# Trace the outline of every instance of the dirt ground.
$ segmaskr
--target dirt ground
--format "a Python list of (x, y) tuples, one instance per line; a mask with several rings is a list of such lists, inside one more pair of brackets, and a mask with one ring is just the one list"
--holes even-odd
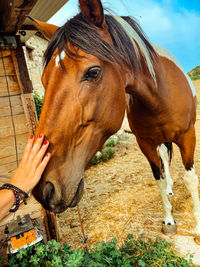
[[(136, 237), (142, 233), (146, 236), (153, 237), (160, 236), (174, 243), (174, 245), (182, 255), (194, 254), (194, 263), (200, 264), (200, 247), (194, 241), (191, 230), (194, 226), (194, 220), (192, 214), (192, 203), (190, 195), (185, 187), (182, 179), (184, 171), (179, 151), (174, 144), (174, 150), (171, 168), (171, 173), (174, 183), (173, 189), (174, 195), (171, 199), (174, 217), (177, 223), (178, 229), (178, 234), (172, 237), (161, 234), (162, 210), (162, 205), (160, 196), (148, 162), (141, 152), (137, 144), (134, 136), (130, 135), (128, 139), (121, 144), (117, 149), (116, 155), (112, 159), (105, 163), (100, 164), (87, 170), (85, 174), (85, 188), (83, 197), (79, 205), (80, 210), (85, 232), (88, 237), (87, 244), (94, 244), (102, 240), (109, 241), (114, 237), (117, 237), (120, 243), (126, 238), (128, 233), (133, 233)], [(66, 211), (59, 216), (61, 230), (63, 237), (62, 241), (71, 245), (74, 250), (82, 246), (80, 242), (82, 236), (76, 208), (73, 208)], [(200, 114), (197, 119), (196, 127), (197, 135), (197, 143), (195, 157), (196, 172), (200, 178)]]

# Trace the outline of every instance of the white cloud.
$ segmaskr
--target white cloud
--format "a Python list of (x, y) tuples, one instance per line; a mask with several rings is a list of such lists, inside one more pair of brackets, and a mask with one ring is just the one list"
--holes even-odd
[[(137, 1), (125, 0), (116, 0), (114, 1), (110, 1), (109, 7), (112, 8), (111, 4), (113, 3), (114, 7), (113, 8), (114, 12), (120, 15), (129, 15), (135, 17), (139, 22), (147, 35), (154, 40), (158, 39), (159, 40), (164, 38), (169, 40), (168, 42), (180, 41), (184, 41), (190, 39), (194, 40), (199, 33), (200, 19), (200, 15), (194, 11), (189, 11), (183, 8), (179, 7), (179, 10), (174, 10), (172, 4), (173, 2), (170, 0), (166, 0), (161, 3), (157, 3), (156, 1), (148, 0), (150, 1), (144, 0)], [(109, 3), (106, 0), (105, 3)]]
[[(127, 15), (135, 17), (139, 22), (147, 35), (154, 40), (158, 38), (159, 39), (168, 38), (168, 42), (174, 41), (174, 38), (181, 40), (191, 39), (194, 40), (196, 35), (199, 34), (200, 15), (193, 11), (189, 11), (181, 7), (178, 11), (173, 10), (172, 6), (173, 0), (165, 0), (161, 3), (151, 0), (142, 0), (138, 1), (128, 0), (103, 0), (103, 5), (108, 8), (112, 11), (117, 15)], [(69, 0), (69, 2), (49, 20), (49, 22), (60, 26), (68, 19), (78, 13), (78, 0)]]
[(78, 0), (70, 0), (54, 15), (51, 19), (47, 22), (58, 26), (61, 26), (70, 18), (76, 15), (79, 11), (78, 4)]
[[(199, 50), (200, 42), (200, 14), (193, 10), (188, 10), (180, 6), (173, 7), (175, 0), (161, 0), (159, 3), (158, 0), (103, 0), (103, 5), (111, 10), (114, 14), (119, 15), (133, 16), (138, 20), (144, 31), (149, 38), (151, 42), (157, 45), (160, 45), (166, 48), (175, 55), (188, 71), (190, 69), (195, 65), (199, 65), (200, 59), (200, 48)], [(78, 0), (71, 0), (55, 15), (51, 18), (49, 22), (60, 26), (68, 19), (78, 13)], [(192, 58), (191, 51), (193, 51), (193, 60)], [(190, 66), (186, 63), (190, 62)]]

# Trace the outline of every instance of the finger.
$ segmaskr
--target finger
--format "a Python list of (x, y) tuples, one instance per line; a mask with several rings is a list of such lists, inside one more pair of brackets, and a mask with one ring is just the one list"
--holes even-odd
[(30, 135), (25, 147), (22, 158), (21, 162), (26, 162), (31, 150), (33, 146), (34, 140), (34, 135), (32, 134)]
[(35, 177), (39, 178), (38, 179), (38, 182), (47, 165), (49, 161), (51, 156), (50, 153), (47, 153), (40, 164), (39, 165), (35, 173)]
[(44, 135), (42, 134), (40, 134), (34, 144), (31, 151), (30, 152), (29, 160), (33, 161), (32, 160), (38, 152), (40, 150), (44, 137)]
[(46, 140), (43, 144), (42, 146), (36, 155), (33, 161), (33, 164), (31, 165), (35, 165), (36, 168), (40, 163), (44, 156), (47, 149), (49, 145), (49, 142)]

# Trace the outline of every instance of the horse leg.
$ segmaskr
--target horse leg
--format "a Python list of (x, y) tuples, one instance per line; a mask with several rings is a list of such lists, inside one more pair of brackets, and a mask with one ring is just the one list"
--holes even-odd
[(199, 196), (198, 187), (199, 183), (198, 176), (196, 175), (194, 163), (194, 154), (196, 139), (194, 126), (192, 125), (188, 131), (182, 135), (182, 137), (178, 140), (177, 145), (179, 146), (184, 166), (185, 167), (184, 182), (192, 197), (193, 203), (193, 214), (196, 221), (196, 226), (194, 230), (195, 234), (200, 234), (200, 207)]
[(173, 182), (170, 173), (170, 168), (169, 168), (171, 161), (172, 147), (172, 143), (164, 143), (158, 147), (158, 152), (160, 156), (161, 160), (161, 167), (163, 163), (163, 168), (165, 173), (166, 179), (166, 194), (170, 196), (173, 196), (174, 194), (172, 190)]
[(158, 148), (154, 145), (141, 139), (137, 138), (138, 143), (141, 149), (141, 150), (148, 160), (152, 169), (153, 174), (160, 192), (162, 200), (164, 212), (164, 216), (163, 220), (162, 231), (167, 234), (168, 233), (175, 234), (177, 231), (176, 223), (175, 222), (172, 215), (172, 208), (171, 204), (168, 199), (166, 191), (167, 187), (166, 176), (164, 170), (162, 170), (161, 163), (159, 155), (157, 151)]

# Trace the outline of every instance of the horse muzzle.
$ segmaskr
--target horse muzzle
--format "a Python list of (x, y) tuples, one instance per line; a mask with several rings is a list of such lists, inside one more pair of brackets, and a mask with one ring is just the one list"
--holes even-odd
[[(36, 199), (37, 200), (42, 204), (45, 209), (51, 211), (55, 213), (60, 213), (64, 211), (68, 208), (71, 208), (76, 206), (79, 202), (83, 194), (84, 184), (84, 178), (81, 178), (80, 182), (79, 183), (75, 188), (75, 190), (71, 189), (63, 188), (66, 190), (58, 190), (54, 184), (52, 182), (48, 181), (44, 184), (43, 190), (38, 194), (34, 193), (39, 190), (37, 190), (37, 189), (33, 191), (33, 194)], [(67, 191), (70, 190), (70, 192), (64, 192)], [(68, 197), (65, 196), (70, 196)]]

